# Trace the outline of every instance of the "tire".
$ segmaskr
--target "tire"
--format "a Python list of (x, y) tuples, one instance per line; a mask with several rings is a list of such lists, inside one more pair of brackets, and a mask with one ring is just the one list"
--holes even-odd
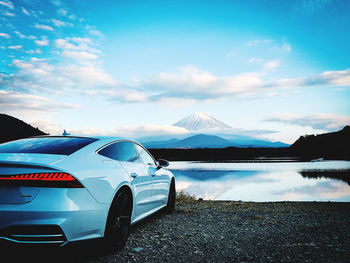
[(122, 191), (118, 192), (111, 205), (107, 220), (104, 239), (105, 247), (108, 251), (116, 251), (121, 250), (125, 246), (129, 233), (130, 226), (131, 220), (132, 204), (132, 200), (129, 193), (125, 190), (120, 190)]
[(167, 214), (168, 213), (171, 213), (175, 211), (176, 195), (175, 185), (175, 181), (173, 180), (172, 179), (170, 186), (168, 197), (167, 205), (165, 210)]

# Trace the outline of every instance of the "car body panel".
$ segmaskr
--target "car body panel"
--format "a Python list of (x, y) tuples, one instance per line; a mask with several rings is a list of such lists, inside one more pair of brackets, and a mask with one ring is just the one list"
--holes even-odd
[(98, 154), (99, 149), (111, 143), (120, 141), (137, 142), (119, 137), (96, 137), (98, 140), (69, 155), (5, 153), (0, 153), (0, 176), (6, 174), (16, 174), (55, 171), (69, 173), (81, 183), (84, 188), (65, 188), (10, 186), (5, 187), (0, 185), (0, 238), (9, 239), (1, 234), (1, 230), (9, 227), (23, 225), (54, 225), (61, 228), (65, 236), (66, 240), (64, 244), (68, 242), (103, 237), (110, 206), (116, 193), (123, 187), (129, 187), (133, 197), (133, 204), (131, 224), (135, 223), (166, 206), (170, 184), (173, 174), (164, 168), (146, 165), (140, 162), (136, 163), (116, 161)]
[(154, 207), (158, 207), (164, 205), (166, 205), (167, 202), (169, 189), (172, 176), (171, 177), (172, 174), (168, 171), (164, 169), (157, 169), (157, 167), (154, 171), (154, 167), (149, 167), (149, 169), (153, 175), (153, 190), (152, 195), (154, 206)]
[(32, 202), (18, 205), (8, 204), (4, 204), (0, 205), (0, 228), (6, 228), (11, 226), (28, 225), (57, 225), (62, 228), (66, 236), (67, 240), (72, 241), (82, 240), (87, 238), (102, 237), (104, 233), (105, 218), (108, 213), (109, 206), (105, 204), (98, 204), (84, 188), (78, 189), (48, 188), (41, 188), (37, 196)]
[(146, 213), (151, 209), (152, 195), (152, 178), (145, 170), (144, 165), (140, 163), (120, 162), (120, 164), (124, 167), (128, 174), (131, 178), (131, 184), (134, 194), (134, 213), (132, 216), (132, 220)]

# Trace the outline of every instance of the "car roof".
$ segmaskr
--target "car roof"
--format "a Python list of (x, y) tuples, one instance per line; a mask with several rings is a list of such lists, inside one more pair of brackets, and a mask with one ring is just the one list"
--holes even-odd
[(69, 135), (65, 136), (61, 135), (44, 135), (40, 136), (34, 136), (29, 138), (86, 138), (95, 139), (99, 141), (101, 143), (107, 143), (120, 140), (126, 140), (134, 142), (136, 142), (135, 140), (128, 138), (124, 137), (112, 136), (77, 136)]

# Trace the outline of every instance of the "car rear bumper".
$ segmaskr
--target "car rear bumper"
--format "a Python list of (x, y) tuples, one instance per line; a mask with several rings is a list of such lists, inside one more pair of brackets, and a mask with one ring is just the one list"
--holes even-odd
[(0, 240), (11, 243), (26, 244), (54, 244), (62, 246), (69, 242), (103, 237), (109, 206), (105, 204), (99, 204), (85, 188), (74, 189), (60, 188), (41, 188), (35, 199), (30, 202), (22, 204), (0, 204)]

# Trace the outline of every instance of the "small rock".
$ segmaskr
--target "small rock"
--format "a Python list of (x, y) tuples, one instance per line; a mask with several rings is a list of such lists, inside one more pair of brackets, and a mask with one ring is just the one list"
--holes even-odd
[(133, 248), (133, 251), (138, 252), (139, 252), (144, 249), (140, 247), (135, 247), (137, 248)]

